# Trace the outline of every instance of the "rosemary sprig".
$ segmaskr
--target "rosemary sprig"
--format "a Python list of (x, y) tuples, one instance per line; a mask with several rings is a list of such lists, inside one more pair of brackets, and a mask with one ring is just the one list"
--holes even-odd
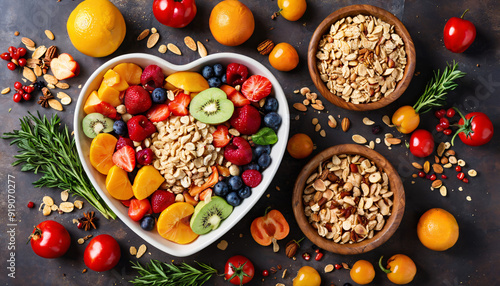
[(169, 286), (200, 286), (209, 280), (212, 276), (217, 274), (217, 270), (206, 264), (198, 262), (196, 262), (200, 269), (195, 268), (185, 263), (178, 265), (161, 262), (157, 260), (151, 260), (150, 263), (143, 266), (138, 262), (135, 263), (131, 261), (134, 269), (138, 270), (140, 276), (136, 276), (136, 278), (129, 282), (135, 285), (146, 285)]
[(14, 156), (17, 160), (12, 164), (13, 166), (22, 165), (21, 171), (25, 172), (42, 173), (43, 175), (40, 179), (33, 183), (37, 187), (60, 188), (66, 190), (85, 199), (107, 218), (116, 218), (116, 216), (105, 203), (94, 188), (85, 173), (78, 156), (74, 138), (69, 134), (67, 126), (60, 128), (60, 119), (55, 113), (50, 121), (44, 114), (43, 118), (38, 112), (37, 117), (28, 112), (29, 116), (20, 117), (21, 129), (3, 134), (2, 139), (12, 139), (10, 145), (17, 145), (19, 154)]
[(446, 96), (448, 91), (453, 90), (459, 85), (453, 81), (457, 79), (462, 77), (467, 73), (457, 70), (458, 64), (454, 60), (452, 65), (448, 64), (441, 75), (440, 70), (434, 71), (434, 77), (427, 85), (424, 92), (417, 102), (413, 107), (417, 113), (425, 113), (429, 111), (434, 107), (438, 107), (443, 106), (446, 102)]

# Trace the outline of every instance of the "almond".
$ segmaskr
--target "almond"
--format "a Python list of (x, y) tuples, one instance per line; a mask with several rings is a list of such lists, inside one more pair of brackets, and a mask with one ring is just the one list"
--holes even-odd
[(433, 181), (431, 186), (436, 189), (442, 186), (442, 181), (440, 180), (436, 180), (434, 181)]
[(45, 53), (47, 49), (44, 45), (37, 47), (35, 51), (33, 52), (32, 57), (34, 59), (40, 59)]
[(304, 112), (307, 111), (307, 107), (304, 104), (300, 103), (296, 103), (294, 104), (293, 105), (293, 106), (296, 110)]
[(177, 55), (182, 55), (182, 54), (179, 48), (175, 45), (171, 43), (167, 44), (167, 46), (168, 50)]
[(49, 30), (45, 30), (45, 34), (47, 37), (48, 38), (51, 40), (54, 40), (55, 38), (54, 33), (53, 35), (52, 31)]
[(137, 41), (141, 41), (142, 40), (148, 36), (150, 31), (148, 30), (150, 29), (147, 29), (143, 30), (137, 38)]
[(386, 138), (387, 142), (392, 145), (397, 145), (401, 143), (401, 139), (397, 138)]
[(10, 87), (6, 87), (8, 88), (4, 88), (1, 92), (1, 94), (6, 94), (10, 92), (11, 91)]
[(49, 101), (48, 99), (48, 103), (50, 107), (56, 110), (61, 111), (63, 110), (63, 108), (61, 104), (58, 100), (54, 99), (50, 99)]
[(148, 39), (147, 44), (147, 48), (151, 48), (155, 46), (158, 41), (160, 36), (159, 33), (153, 33), (155, 34), (151, 34)]
[(366, 125), (370, 126), (374, 124), (375, 124), (375, 122), (371, 120), (367, 117), (364, 117), (363, 119), (363, 123)]
[(200, 56), (200, 57), (204, 57), (208, 55), (207, 51), (204, 45), (199, 41), (197, 41), (197, 44), (198, 52)]
[(430, 163), (429, 161), (425, 161), (423, 168), (424, 172), (427, 174), (430, 170)]
[(311, 104), (311, 108), (312, 107), (317, 110), (324, 110), (324, 106), (320, 104), (318, 104), (314, 103), (316, 104)]
[(187, 47), (193, 51), (196, 51), (197, 50), (197, 46), (195, 42), (190, 36), (186, 36), (184, 39), (184, 42)]
[(337, 123), (336, 119), (332, 117), (328, 122), (328, 124), (331, 128), (335, 128), (337, 127)]
[(437, 154), (439, 157), (443, 157), (442, 156), (445, 150), (445, 146), (444, 142), (442, 142), (438, 145), (437, 150)]
[(28, 38), (24, 37), (21, 40), (23, 44), (25, 44), (26, 47), (35, 47), (35, 45), (34, 41)]
[(141, 244), (143, 245), (140, 245), (138, 250), (137, 251), (136, 258), (138, 258), (138, 259), (143, 256), (146, 252), (147, 248), (145, 244)]
[(48, 83), (50, 84), (54, 84), (54, 85), (58, 83), (58, 79), (54, 76), (49, 74), (44, 74), (46, 75), (43, 75), (44, 80)]
[(412, 166), (416, 168), (417, 169), (422, 169), (422, 167), (419, 163), (415, 162), (412, 162)]
[(390, 116), (384, 115), (382, 119), (382, 120), (387, 126), (392, 127), (390, 118), (388, 117)]
[(365, 139), (363, 136), (356, 134), (352, 136), (352, 140), (356, 143), (360, 144), (364, 144), (367, 143), (366, 137)]
[(28, 80), (32, 82), (35, 82), (37, 77), (36, 76), (34, 72), (29, 68), (28, 67), (24, 67), (23, 70), (23, 76)]
[(342, 119), (341, 123), (341, 127), (344, 132), (347, 132), (349, 130), (350, 126), (350, 120), (346, 117)]
[(439, 164), (433, 164), (432, 166), (435, 173), (440, 174), (444, 172), (442, 171), (444, 171), (442, 166)]

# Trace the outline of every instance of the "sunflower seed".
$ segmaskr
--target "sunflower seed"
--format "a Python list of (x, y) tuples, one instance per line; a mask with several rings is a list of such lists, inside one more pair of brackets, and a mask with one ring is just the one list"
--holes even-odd
[(207, 51), (204, 45), (199, 41), (197, 41), (197, 44), (198, 52), (200, 56), (200, 57), (204, 57), (208, 55)]
[(197, 46), (195, 42), (190, 36), (186, 36), (184, 39), (184, 42), (187, 47), (193, 51), (196, 51), (197, 50)]
[(167, 46), (168, 50), (177, 55), (182, 55), (182, 54), (179, 48), (175, 45), (171, 43), (167, 44)]

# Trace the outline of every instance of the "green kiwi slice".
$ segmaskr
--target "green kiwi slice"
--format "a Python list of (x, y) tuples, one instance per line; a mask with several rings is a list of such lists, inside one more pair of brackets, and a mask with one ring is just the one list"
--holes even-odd
[(85, 135), (90, 138), (94, 138), (100, 133), (108, 133), (113, 131), (113, 127), (114, 121), (111, 119), (106, 117), (99, 113), (90, 113), (83, 119), (82, 124), (82, 128)]
[(199, 202), (196, 206), (193, 214), (191, 218), (190, 223), (191, 228), (195, 233), (200, 235), (205, 234), (209, 232), (218, 228), (221, 221), (228, 217), (233, 211), (233, 206), (230, 205), (222, 198), (214, 195), (208, 203), (204, 201)]
[(191, 101), (189, 108), (190, 114), (196, 119), (204, 123), (211, 124), (219, 124), (224, 122), (230, 119), (234, 111), (234, 106), (232, 102), (228, 99), (226, 93), (220, 89), (213, 87), (205, 90), (196, 95)]

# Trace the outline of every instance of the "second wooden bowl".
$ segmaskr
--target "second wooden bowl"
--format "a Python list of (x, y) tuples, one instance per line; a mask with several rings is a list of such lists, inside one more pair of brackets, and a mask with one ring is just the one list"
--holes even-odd
[[(331, 147), (321, 152), (305, 165), (299, 175), (296, 181), (293, 192), (292, 203), (294, 215), (300, 228), (307, 238), (319, 247), (328, 251), (340, 254), (351, 255), (363, 253), (372, 250), (386, 242), (394, 233), (397, 229), (403, 217), (405, 206), (405, 195), (402, 182), (397, 172), (387, 159), (375, 151), (364, 146), (352, 144), (344, 144)], [(304, 212), (303, 196), (303, 192), (306, 186), (306, 181), (312, 173), (316, 171), (319, 165), (326, 160), (330, 160), (333, 155), (347, 154), (360, 155), (374, 162), (379, 170), (383, 170), (388, 176), (390, 189), (394, 194), (392, 210), (391, 214), (386, 220), (385, 226), (370, 239), (366, 239), (360, 242), (349, 244), (342, 244), (336, 243), (332, 240), (321, 237), (309, 222)]]

